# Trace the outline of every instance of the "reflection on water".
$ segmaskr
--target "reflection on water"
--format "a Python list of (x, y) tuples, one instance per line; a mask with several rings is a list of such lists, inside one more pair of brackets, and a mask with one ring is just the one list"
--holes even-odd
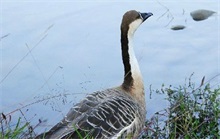
[[(200, 8), (209, 9), (215, 11), (219, 10), (216, 2), (202, 2), (198, 1), (193, 4), (190, 2), (182, 2), (182, 4), (175, 2), (153, 2), (99, 2), (95, 3), (87, 2), (57, 2), (52, 3), (48, 2), (28, 3), (11, 3), (3, 2), (2, 11), (3, 20), (1, 22), (3, 28), (3, 32), (1, 36), (1, 77), (1, 102), (0, 110), (6, 113), (29, 104), (31, 105), (22, 109), (29, 120), (32, 119), (33, 124), (38, 122), (38, 118), (48, 119), (47, 125), (53, 125), (63, 117), (72, 105), (80, 100), (86, 94), (95, 91), (118, 85), (122, 82), (123, 76), (123, 69), (121, 57), (120, 42), (120, 27), (121, 17), (125, 11), (132, 9), (143, 11), (151, 12), (155, 15), (140, 27), (135, 36), (135, 49), (145, 83), (146, 96), (148, 113), (147, 117), (166, 106), (163, 96), (153, 94), (151, 99), (149, 99), (149, 87), (151, 84), (153, 89), (158, 89), (163, 83), (167, 85), (172, 84), (173, 86), (185, 83), (185, 78), (190, 76), (194, 72), (193, 80), (199, 85), (202, 77), (206, 75), (206, 79), (210, 79), (219, 73), (219, 33), (219, 15), (213, 16), (201, 22), (195, 22), (190, 16), (190, 12)], [(187, 27), (183, 30), (179, 31), (173, 31), (169, 29), (176, 25), (181, 25)], [(218, 77), (213, 82), (214, 85), (219, 83)], [(12, 114), (15, 117), (21, 114), (18, 112)]]

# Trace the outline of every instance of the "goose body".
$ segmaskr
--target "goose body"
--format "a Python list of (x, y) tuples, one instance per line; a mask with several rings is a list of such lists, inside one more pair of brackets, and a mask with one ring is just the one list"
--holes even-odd
[(68, 113), (61, 122), (60, 122), (47, 132), (40, 135), (36, 137), (37, 139), (41, 138), (48, 139), (61, 139), (80, 138), (80, 136), (84, 138), (104, 139), (105, 138), (133, 138), (137, 137), (142, 128), (144, 127), (146, 111), (144, 89), (142, 78), (138, 63), (134, 53), (132, 41), (133, 36), (136, 30), (146, 19), (152, 15), (152, 13), (142, 13), (132, 10), (125, 13), (122, 20), (121, 27), (121, 38), (122, 58), (124, 66), (124, 82), (120, 86), (100, 91), (95, 92), (87, 96), (81, 101), (72, 107)]

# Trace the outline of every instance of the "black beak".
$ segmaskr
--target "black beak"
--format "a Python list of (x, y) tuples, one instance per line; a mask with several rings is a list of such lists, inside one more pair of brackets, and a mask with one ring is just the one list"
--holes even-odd
[(149, 17), (153, 15), (153, 14), (149, 12), (150, 13), (140, 13), (140, 15), (143, 20), (144, 21), (149, 18)]

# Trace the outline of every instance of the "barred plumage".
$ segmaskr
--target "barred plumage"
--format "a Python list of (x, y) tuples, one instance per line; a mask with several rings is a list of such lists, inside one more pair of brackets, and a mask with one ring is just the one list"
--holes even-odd
[(142, 22), (152, 15), (152, 13), (140, 13), (136, 11), (132, 10), (127, 12), (123, 17), (121, 27), (121, 35), (122, 53), (122, 57), (125, 69), (124, 81), (122, 85), (118, 87), (109, 89), (102, 91), (98, 91), (91, 94), (86, 97), (80, 102), (73, 106), (63, 120), (56, 125), (49, 131), (38, 136), (37, 138), (54, 139), (61, 139), (78, 138), (81, 136), (87, 138), (87, 137), (96, 139), (113, 138), (133, 138), (137, 137), (141, 129), (144, 127), (146, 110), (145, 107), (144, 88), (142, 79), (138, 64), (134, 54), (132, 45), (131, 40), (135, 31)]

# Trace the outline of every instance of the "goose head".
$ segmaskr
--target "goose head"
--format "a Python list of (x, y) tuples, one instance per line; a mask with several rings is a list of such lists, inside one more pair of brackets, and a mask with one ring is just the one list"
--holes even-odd
[(122, 20), (121, 27), (121, 31), (123, 34), (127, 34), (129, 36), (133, 36), (133, 35), (139, 26), (147, 19), (151, 16), (153, 15), (153, 14), (149, 12), (150, 13), (142, 13), (135, 10), (131, 10), (127, 12), (126, 12), (123, 17)]

